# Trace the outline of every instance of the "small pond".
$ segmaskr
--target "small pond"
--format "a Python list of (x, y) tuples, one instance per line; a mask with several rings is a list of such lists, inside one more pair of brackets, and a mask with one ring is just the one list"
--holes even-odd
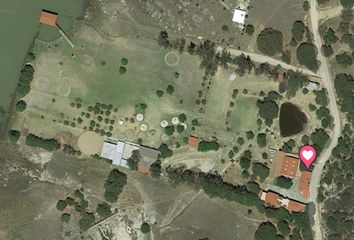
[(281, 105), (280, 111), (280, 115), (279, 119), (281, 136), (284, 137), (288, 137), (299, 133), (303, 131), (307, 123), (307, 118), (305, 114), (295, 105), (289, 102), (286, 102)]

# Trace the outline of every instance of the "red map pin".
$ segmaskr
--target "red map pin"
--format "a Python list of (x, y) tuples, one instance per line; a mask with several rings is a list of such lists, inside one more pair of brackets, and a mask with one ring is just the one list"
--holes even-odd
[(316, 151), (313, 146), (308, 145), (301, 147), (301, 148), (299, 152), (299, 156), (301, 160), (305, 165), (308, 170), (309, 168), (314, 160), (315, 160), (316, 156)]

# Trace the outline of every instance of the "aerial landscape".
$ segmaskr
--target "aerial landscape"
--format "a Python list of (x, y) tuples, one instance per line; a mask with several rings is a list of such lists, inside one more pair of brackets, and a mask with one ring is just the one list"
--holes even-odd
[(354, 61), (354, 0), (60, 0), (0, 0), (1, 51), (0, 126), (0, 240), (58, 240), (312, 240), (350, 240), (354, 239)]

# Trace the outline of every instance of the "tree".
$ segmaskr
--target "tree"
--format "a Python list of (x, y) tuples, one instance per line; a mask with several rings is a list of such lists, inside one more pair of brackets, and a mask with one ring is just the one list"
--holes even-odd
[(167, 89), (166, 90), (167, 93), (171, 95), (174, 91), (174, 87), (172, 85), (168, 85)]
[(175, 127), (171, 125), (172, 126), (168, 126), (164, 128), (165, 134), (169, 136), (172, 136), (173, 135), (175, 131)]
[(71, 215), (68, 213), (63, 213), (60, 218), (62, 222), (67, 223), (71, 220), (70, 219)]
[(354, 0), (342, 0), (340, 1), (343, 7), (349, 9), (353, 8), (354, 4)]
[(254, 26), (250, 24), (249, 24), (245, 26), (245, 31), (248, 35), (252, 35), (254, 32)]
[(331, 46), (332, 45), (322, 45), (322, 51), (325, 57), (328, 57), (332, 55), (333, 54), (333, 50)]
[(17, 102), (16, 107), (16, 111), (21, 112), (22, 112), (26, 109), (27, 105), (25, 101), (21, 100)]
[(176, 129), (178, 133), (182, 133), (185, 129), (183, 125), (178, 125), (176, 128)]
[(31, 52), (29, 52), (25, 58), (25, 62), (28, 63), (26, 62), (31, 62), (35, 60), (35, 55)]
[(256, 240), (267, 240), (276, 239), (277, 233), (275, 226), (271, 223), (269, 222), (264, 222), (262, 223), (261, 223), (255, 233), (254, 238)]
[(250, 130), (251, 131), (247, 131), (246, 134), (247, 139), (250, 140), (254, 138), (254, 133)]
[(122, 66), (120, 66), (119, 71), (119, 72), (121, 75), (125, 74), (127, 70), (126, 67)]
[(141, 161), (142, 157), (139, 150), (133, 150), (132, 153), (131, 157), (127, 159), (127, 163), (130, 169), (134, 170), (138, 170), (138, 166), (140, 161)]
[(8, 135), (11, 142), (17, 142), (19, 139), (21, 135), (19, 131), (15, 130), (9, 130)]
[(278, 117), (279, 108), (276, 102), (269, 100), (271, 99), (266, 99), (263, 101), (259, 100), (257, 101), (257, 105), (259, 109), (259, 113), (262, 118), (266, 120), (268, 120), (267, 119), (272, 121), (274, 118)]
[(89, 212), (83, 212), (82, 217), (79, 221), (79, 226), (82, 231), (86, 231), (87, 230), (94, 224), (95, 218), (93, 213)]
[(28, 134), (26, 138), (26, 144), (29, 146), (35, 147), (39, 147), (44, 149), (48, 151), (52, 151), (57, 150), (61, 147), (60, 146), (59, 142), (55, 139), (45, 139), (37, 136), (33, 134)]
[(283, 49), (283, 36), (281, 32), (272, 28), (266, 28), (258, 35), (257, 40), (257, 46), (260, 51), (265, 54), (271, 56), (275, 55), (277, 53), (281, 53)]
[(311, 43), (307, 42), (300, 44), (300, 45), (297, 49), (296, 55), (299, 62), (301, 64), (305, 66), (309, 69), (313, 71), (317, 71), (319, 67), (317, 60), (317, 49), (315, 45)]
[(341, 53), (336, 55), (336, 60), (338, 64), (343, 66), (344, 67), (345, 67), (349, 66), (353, 64), (353, 60), (350, 54), (351, 53), (345, 52)]
[(314, 146), (316, 150), (318, 155), (319, 155), (322, 150), (323, 150), (327, 143), (329, 143), (330, 138), (329, 136), (324, 129), (320, 128), (322, 129), (316, 129), (315, 132), (312, 133), (310, 137)]
[(173, 155), (173, 151), (172, 150), (168, 148), (168, 145), (163, 143), (163, 144), (160, 145), (159, 149), (160, 153), (160, 157), (163, 158), (167, 158), (172, 156)]
[(335, 35), (335, 31), (331, 28), (328, 28), (323, 38), (324, 38), (324, 41), (326, 45), (330, 45), (336, 43), (338, 41), (338, 37)]
[(178, 118), (180, 122), (184, 123), (187, 119), (186, 115), (182, 113), (183, 114), (179, 114)]
[(104, 202), (99, 204), (98, 205), (96, 209), (97, 212), (99, 216), (103, 219), (105, 219), (112, 215), (111, 208), (111, 207), (108, 203)]
[(302, 41), (303, 37), (303, 35), (305, 32), (305, 28), (306, 28), (304, 23), (303, 22), (299, 20), (299, 21), (294, 22), (293, 25), (292, 30), (292, 34), (294, 39), (299, 42)]
[(112, 202), (116, 202), (119, 196), (127, 182), (127, 176), (123, 173), (118, 170), (118, 169), (113, 169), (108, 176), (104, 185), (105, 189), (105, 191), (104, 196), (107, 201)]
[(251, 161), (252, 156), (251, 152), (252, 151), (246, 150), (242, 156), (240, 160), (240, 164), (241, 168), (246, 170), (249, 169)]
[(277, 224), (277, 227), (279, 231), (283, 236), (287, 236), (290, 232), (290, 228), (288, 222), (284, 220), (282, 220), (283, 221), (279, 221)]
[(84, 196), (82, 192), (78, 189), (76, 191), (75, 189), (74, 196), (82, 200), (83, 198), (84, 200)]
[(260, 147), (262, 148), (266, 146), (267, 144), (266, 134), (264, 133), (259, 133), (257, 136), (257, 142), (259, 146)]
[(162, 171), (161, 164), (161, 159), (160, 161), (159, 159), (155, 161), (151, 166), (151, 176), (154, 178), (159, 178), (161, 175)]
[(268, 167), (261, 163), (254, 163), (252, 169), (252, 171), (254, 175), (259, 177), (262, 183), (269, 175), (270, 171), (270, 169)]
[(58, 199), (57, 204), (56, 206), (59, 211), (63, 211), (66, 207), (67, 206), (65, 201), (63, 200), (59, 200)]
[(304, 11), (308, 11), (310, 7), (310, 5), (308, 1), (306, 1), (303, 3), (303, 7)]
[(140, 230), (141, 230), (142, 233), (146, 234), (150, 232), (151, 231), (150, 226), (148, 223), (144, 222), (141, 226)]
[(282, 176), (280, 176), (276, 178), (276, 180), (275, 184), (280, 187), (286, 189), (290, 189), (293, 184), (292, 180), (289, 178)]

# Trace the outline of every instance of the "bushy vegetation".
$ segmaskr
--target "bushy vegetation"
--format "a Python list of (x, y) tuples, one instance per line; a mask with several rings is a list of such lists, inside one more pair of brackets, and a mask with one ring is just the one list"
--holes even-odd
[(270, 126), (272, 124), (273, 120), (274, 119), (278, 117), (279, 108), (276, 102), (277, 99), (272, 98), (272, 93), (266, 97), (262, 100), (258, 100), (257, 102), (257, 106), (259, 110), (259, 114), (266, 122), (266, 124)]
[(27, 105), (25, 101), (23, 100), (21, 100), (17, 102), (16, 105), (16, 111), (18, 112), (22, 112), (26, 109)]
[(258, 35), (257, 40), (257, 46), (260, 51), (265, 54), (271, 56), (275, 55), (277, 53), (281, 53), (283, 50), (283, 34), (279, 31), (272, 28), (266, 28)]
[(159, 150), (160, 154), (159, 154), (161, 158), (167, 158), (172, 156), (173, 155), (173, 151), (170, 149), (169, 148), (167, 144), (161, 144), (159, 148)]
[(215, 141), (207, 141), (203, 140), (199, 142), (198, 147), (198, 151), (203, 152), (214, 151), (218, 151), (219, 149), (219, 144)]
[(113, 169), (110, 173), (104, 185), (105, 191), (104, 196), (107, 201), (112, 203), (116, 202), (119, 196), (127, 182), (127, 176), (123, 173), (121, 172), (117, 169)]
[(96, 209), (97, 212), (99, 216), (103, 219), (105, 219), (112, 215), (111, 208), (111, 207), (108, 203), (104, 202), (99, 204), (98, 205)]
[(17, 90), (18, 95), (22, 98), (28, 94), (30, 90), (30, 85), (33, 79), (34, 69), (31, 65), (27, 64), (28, 65), (25, 65), (21, 71), (19, 82)]
[(86, 231), (87, 230), (94, 224), (95, 220), (94, 214), (90, 212), (85, 212), (82, 214), (82, 218), (79, 221), (79, 226), (82, 231)]
[(55, 139), (54, 138), (50, 139), (45, 139), (37, 136), (33, 134), (29, 134), (26, 138), (26, 144), (33, 147), (37, 147), (42, 148), (48, 151), (52, 151), (57, 150), (61, 147), (60, 146), (59, 142)]
[(19, 131), (15, 130), (9, 130), (8, 135), (10, 141), (13, 142), (17, 142), (19, 139), (21, 135)]
[(256, 240), (268, 240), (273, 239), (275, 240), (277, 236), (277, 231), (274, 225), (270, 222), (265, 222), (261, 223), (255, 233), (254, 238)]
[(289, 178), (282, 176), (280, 176), (276, 178), (275, 184), (280, 187), (286, 189), (290, 189), (293, 184), (292, 180)]
[(315, 72), (318, 70), (319, 66), (317, 59), (317, 49), (315, 45), (311, 43), (307, 42), (300, 44), (300, 45), (297, 50), (296, 55), (299, 62), (301, 64), (305, 66), (309, 69)]
[(150, 232), (151, 231), (150, 226), (148, 223), (144, 222), (141, 226), (140, 229), (142, 233), (146, 234)]
[(351, 54), (347, 52), (344, 52), (336, 55), (336, 60), (338, 64), (344, 67), (345, 67), (349, 66), (353, 64), (353, 60)]
[(298, 20), (300, 21), (297, 21), (293, 23), (292, 32), (293, 39), (294, 39), (298, 42), (302, 41), (306, 26), (305, 25), (302, 21)]
[(268, 167), (261, 163), (254, 163), (252, 169), (253, 175), (259, 177), (262, 182), (269, 176), (270, 170)]

